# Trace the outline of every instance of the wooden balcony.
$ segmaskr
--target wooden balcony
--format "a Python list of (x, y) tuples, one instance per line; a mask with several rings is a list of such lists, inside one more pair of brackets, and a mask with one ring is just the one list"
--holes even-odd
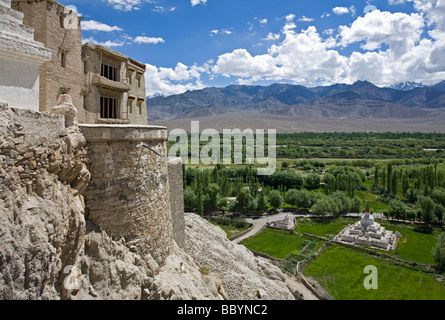
[(92, 80), (93, 84), (100, 88), (106, 89), (119, 92), (126, 92), (130, 91), (131, 87), (131, 85), (116, 81), (113, 81), (101, 76), (97, 74), (94, 74)]

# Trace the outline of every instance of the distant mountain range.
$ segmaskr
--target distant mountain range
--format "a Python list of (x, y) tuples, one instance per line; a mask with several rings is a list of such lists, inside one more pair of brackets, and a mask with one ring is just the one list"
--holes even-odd
[(308, 118), (362, 119), (397, 118), (411, 118), (424, 117), (429, 115), (433, 116), (435, 112), (445, 110), (445, 80), (433, 86), (424, 86), (418, 83), (409, 82), (384, 88), (378, 87), (367, 81), (359, 81), (351, 85), (343, 84), (310, 88), (301, 85), (273, 84), (269, 86), (256, 86), (234, 85), (223, 88), (210, 87), (201, 90), (191, 91), (182, 94), (165, 97), (157, 97), (147, 100), (147, 106), (150, 121), (207, 117), (232, 112), (241, 112), (245, 113), (251, 111), (284, 116)]

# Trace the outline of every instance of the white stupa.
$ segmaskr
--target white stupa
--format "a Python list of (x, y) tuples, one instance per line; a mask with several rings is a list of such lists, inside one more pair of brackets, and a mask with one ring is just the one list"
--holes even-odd
[(369, 210), (369, 205), (367, 205), (366, 211), (360, 221), (346, 227), (334, 238), (334, 240), (351, 244), (368, 246), (386, 250), (394, 250), (398, 240), (400, 237), (400, 233), (387, 230), (374, 220), (374, 218)]

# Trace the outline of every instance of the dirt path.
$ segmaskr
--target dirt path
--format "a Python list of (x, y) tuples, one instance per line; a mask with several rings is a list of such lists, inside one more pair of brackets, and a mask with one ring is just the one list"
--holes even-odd
[(266, 221), (252, 221), (252, 227), (249, 232), (240, 237), (233, 241), (238, 244), (239, 244), (246, 239), (256, 234), (262, 230), (265, 226), (266, 225)]
[(286, 274), (285, 273), (286, 283), (290, 284), (291, 287), (295, 287), (303, 296), (303, 300), (319, 300), (304, 284), (298, 281), (295, 277), (289, 276)]
[(261, 219), (251, 220), (247, 220), (253, 225), (251, 230), (242, 236), (233, 241), (238, 244), (240, 243), (244, 240), (252, 236), (253, 236), (262, 230), (265, 226), (267, 222), (272, 221), (281, 220), (289, 213), (283, 212), (273, 216), (260, 218)]

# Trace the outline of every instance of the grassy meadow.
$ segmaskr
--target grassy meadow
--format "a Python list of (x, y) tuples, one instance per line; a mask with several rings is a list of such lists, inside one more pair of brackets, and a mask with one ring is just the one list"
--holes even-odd
[[(331, 296), (338, 300), (445, 300), (445, 287), (440, 282), (430, 275), (425, 273), (389, 264), (385, 261), (374, 258), (367, 254), (347, 248), (334, 245), (326, 248), (322, 254), (305, 269), (305, 274), (317, 280), (327, 291)], [(363, 283), (368, 274), (364, 274), (364, 268), (369, 265), (376, 266), (378, 273), (378, 289), (366, 290)]]

